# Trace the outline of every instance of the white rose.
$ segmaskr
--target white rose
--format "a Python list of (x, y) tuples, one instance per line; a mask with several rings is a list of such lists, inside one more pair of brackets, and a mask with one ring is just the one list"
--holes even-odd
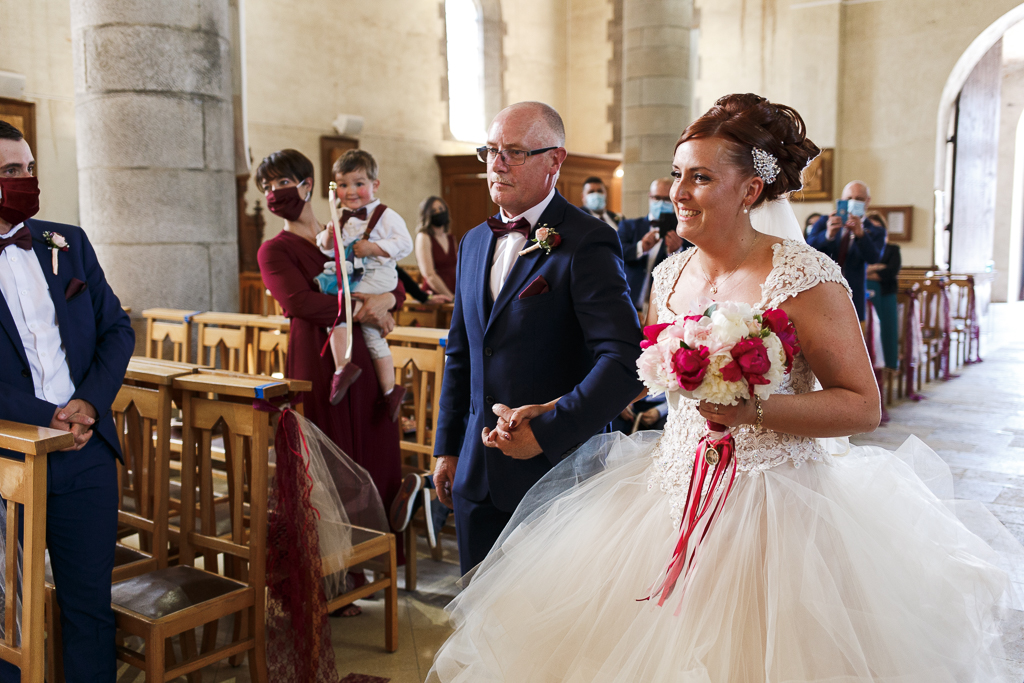
[(746, 303), (722, 302), (711, 315), (714, 337), (719, 343), (730, 347), (750, 334), (747, 322), (752, 319), (752, 308)]

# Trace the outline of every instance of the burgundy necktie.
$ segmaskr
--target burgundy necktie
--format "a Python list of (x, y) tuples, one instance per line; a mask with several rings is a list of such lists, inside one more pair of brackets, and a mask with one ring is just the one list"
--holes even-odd
[(21, 228), (13, 236), (6, 238), (0, 238), (0, 253), (8, 246), (13, 244), (24, 250), (31, 250), (32, 237), (31, 232), (26, 228)]
[(852, 231), (844, 228), (840, 244), (837, 260), (838, 265), (842, 268), (844, 266), (848, 253), (853, 241), (854, 236)]
[(342, 214), (341, 220), (342, 226), (351, 218), (356, 218), (360, 220), (366, 220), (367, 214), (366, 207), (362, 207), (356, 211), (344, 210)]
[(509, 223), (503, 222), (500, 218), (494, 217), (490, 217), (486, 220), (488, 225), (496, 237), (500, 238), (509, 234), (509, 233), (516, 232), (528, 237), (530, 232), (530, 224), (528, 220), (523, 217)]

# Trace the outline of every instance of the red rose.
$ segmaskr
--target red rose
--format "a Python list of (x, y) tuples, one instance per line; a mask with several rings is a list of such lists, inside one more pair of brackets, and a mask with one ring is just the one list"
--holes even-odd
[(692, 391), (699, 387), (703, 379), (709, 364), (709, 351), (705, 346), (695, 349), (681, 348), (673, 354), (672, 365), (677, 377), (680, 386), (687, 391)]
[(674, 324), (675, 323), (666, 323), (647, 326), (644, 329), (645, 340), (641, 341), (640, 345), (641, 349), (645, 349), (657, 343), (660, 333), (666, 328)]
[(732, 348), (731, 353), (734, 360), (722, 368), (722, 376), (726, 381), (735, 382), (746, 378), (752, 396), (754, 391), (754, 386), (768, 384), (769, 382), (764, 376), (770, 368), (770, 362), (767, 351), (762, 340), (758, 338), (748, 338), (740, 341)]
[(561, 242), (561, 236), (556, 232), (551, 235), (547, 241), (548, 243), (549, 251), (559, 246)]
[(783, 347), (786, 357), (786, 373), (791, 370), (794, 357), (800, 352), (800, 346), (794, 325), (782, 309), (769, 309), (762, 314), (762, 320), (767, 327), (778, 336)]

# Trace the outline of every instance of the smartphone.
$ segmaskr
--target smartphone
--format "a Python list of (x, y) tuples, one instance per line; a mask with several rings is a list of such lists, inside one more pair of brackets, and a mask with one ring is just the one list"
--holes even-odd
[(659, 239), (664, 239), (668, 233), (676, 231), (678, 223), (677, 215), (673, 212), (662, 212), (654, 223), (659, 228)]
[(849, 200), (841, 199), (836, 201), (836, 205), (837, 207), (836, 212), (842, 224), (844, 226), (850, 215), (849, 208)]

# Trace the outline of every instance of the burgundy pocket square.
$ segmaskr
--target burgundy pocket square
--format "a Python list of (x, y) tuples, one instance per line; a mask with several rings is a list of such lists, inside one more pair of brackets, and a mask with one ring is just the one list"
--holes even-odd
[(518, 299), (522, 299), (546, 293), (550, 291), (550, 288), (543, 276), (538, 276), (519, 294)]
[(81, 293), (87, 288), (87, 283), (77, 278), (72, 278), (67, 285), (65, 292), (65, 299), (69, 300)]

